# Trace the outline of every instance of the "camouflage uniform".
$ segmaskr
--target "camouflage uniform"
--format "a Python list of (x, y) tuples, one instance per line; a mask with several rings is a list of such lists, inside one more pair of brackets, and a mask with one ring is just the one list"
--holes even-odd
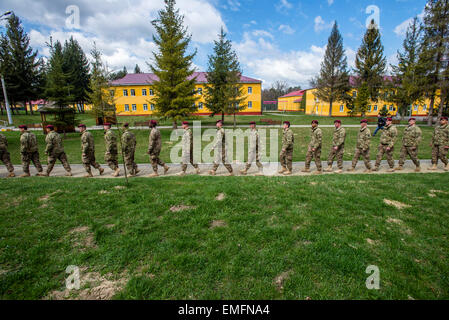
[(14, 168), (11, 162), (10, 158), (10, 154), (7, 150), (8, 144), (6, 137), (0, 133), (0, 159), (5, 165), (9, 173), (13, 173), (14, 172)]
[(401, 167), (405, 164), (405, 159), (408, 154), (416, 167), (420, 167), (420, 162), (418, 158), (418, 147), (420, 142), (422, 138), (422, 131), (418, 126), (414, 125), (409, 125), (405, 130), (402, 142), (403, 142), (400, 155), (399, 166)]
[[(341, 171), (343, 168), (343, 158), (344, 154), (345, 144), (346, 133), (344, 128), (340, 127), (339, 128), (334, 130), (333, 139), (333, 145), (330, 153), (328, 159), (328, 167), (332, 167), (334, 159), (337, 158), (337, 161), (338, 167)], [(333, 148), (337, 147), (338, 149), (336, 150)]]
[(358, 132), (356, 149), (352, 163), (352, 167), (354, 170), (360, 158), (360, 156), (362, 156), (364, 161), (365, 167), (369, 170), (371, 170), (370, 153), (370, 147), (371, 135), (370, 131), (368, 127), (364, 127), (366, 128), (361, 128), (359, 132)]
[(186, 172), (188, 163), (189, 163), (196, 169), (198, 169), (198, 164), (194, 163), (194, 159), (193, 138), (192, 132), (190, 128), (186, 128), (183, 135), (182, 140), (183, 149), (182, 150), (182, 164), (181, 162), (183, 172)]
[[(316, 166), (318, 171), (322, 171), (322, 166), (320, 156), (321, 158), (322, 136), (322, 132), (320, 128), (316, 127), (311, 129), (311, 141), (309, 145), (309, 148), (306, 157), (306, 161), (305, 166), (306, 170), (309, 170), (312, 159), (315, 159)], [(311, 150), (315, 148), (315, 151)]]
[(135, 135), (127, 129), (126, 128), (122, 136), (122, 146), (124, 154), (124, 158), (125, 164), (127, 168), (131, 175), (136, 175), (138, 170), (137, 164), (135, 162), (135, 157), (136, 145), (137, 143)]
[(284, 129), (283, 134), (282, 149), (280, 154), (280, 158), (281, 166), (284, 168), (286, 168), (291, 172), (293, 168), (292, 164), (294, 145), (294, 134), (290, 127), (286, 129)]
[(215, 159), (213, 169), (214, 172), (216, 172), (221, 162), (223, 164), (228, 171), (229, 171), (232, 175), (233, 171), (232, 165), (228, 164), (226, 150), (226, 143), (225, 130), (224, 128), (221, 128), (217, 129), (217, 138), (216, 142), (214, 146), (215, 154)]
[(246, 165), (246, 170), (249, 170), (251, 167), (253, 162), (256, 161), (256, 164), (259, 169), (263, 168), (263, 167), (260, 161), (260, 139), (259, 134), (257, 129), (252, 129), (250, 133), (249, 139), (248, 156), (248, 161)]
[[(385, 126), (381, 136), (378, 151), (375, 167), (377, 169), (379, 168), (384, 155), (386, 153), (387, 160), (390, 167), (392, 170), (394, 167), (394, 160), (393, 158), (394, 146), (398, 133), (396, 127), (391, 124), (386, 126)], [(387, 148), (391, 148), (388, 151)]]
[(160, 160), (160, 155), (162, 144), (160, 131), (155, 127), (156, 128), (152, 128), (149, 138), (149, 150), (148, 152), (150, 156), (151, 164), (153, 168), (153, 169), (156, 173), (158, 170), (158, 165), (165, 167), (166, 166), (164, 162)]
[(442, 126), (440, 125), (436, 127), (433, 135), (432, 142), (432, 164), (437, 166), (439, 158), (447, 167), (448, 162), (447, 155), (449, 149), (444, 148), (449, 146), (449, 127), (447, 123), (446, 125)]
[(87, 131), (84, 131), (81, 137), (82, 157), (82, 162), (84, 167), (87, 172), (87, 173), (91, 174), (91, 166), (101, 171), (100, 168), (101, 170), (100, 164), (97, 163), (95, 157), (95, 148), (94, 139), (92, 134), (86, 130)]
[(62, 144), (62, 140), (59, 134), (54, 131), (52, 131), (47, 134), (45, 141), (46, 141), (46, 148), (45, 152), (48, 157), (47, 173), (49, 176), (52, 171), (57, 160), (60, 160), (65, 170), (70, 173), (71, 172), (71, 168), (68, 162), (68, 160)]
[(113, 130), (109, 129), (105, 132), (104, 140), (105, 138), (105, 161), (112, 170), (115, 171), (119, 168), (118, 163), (118, 153), (117, 138)]
[(22, 160), (23, 170), (25, 174), (30, 174), (29, 167), (31, 160), (35, 166), (39, 173), (43, 173), (43, 169), (41, 164), (39, 158), (38, 146), (36, 136), (30, 132), (26, 131), (21, 134), (20, 140), (21, 148), (21, 156)]

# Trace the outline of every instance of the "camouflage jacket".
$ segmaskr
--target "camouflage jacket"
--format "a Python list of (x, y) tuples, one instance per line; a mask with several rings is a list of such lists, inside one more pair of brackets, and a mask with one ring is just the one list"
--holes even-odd
[(46, 141), (46, 146), (45, 153), (48, 155), (57, 155), (63, 152), (64, 152), (64, 148), (62, 144), (62, 140), (60, 136), (57, 132), (53, 131), (51, 131), (51, 132), (47, 134), (45, 141)]
[(125, 152), (129, 152), (136, 149), (136, 145), (137, 143), (135, 135), (130, 131), (129, 130), (125, 130), (122, 136), (121, 143), (122, 141), (122, 147), (124, 151)]
[(93, 135), (90, 132), (86, 131), (85, 130), (81, 137), (81, 141), (82, 153), (85, 154), (91, 154), (95, 153), (95, 148)]
[(108, 130), (107, 130), (104, 137), (105, 141), (105, 152), (111, 154), (116, 154), (118, 153), (117, 138), (114, 132), (110, 129)]
[(311, 130), (311, 140), (309, 146), (309, 148), (316, 149), (322, 146), (322, 132), (320, 128), (316, 127), (312, 129)]
[(216, 140), (214, 147), (214, 149), (220, 148), (220, 146), (223, 150), (226, 146), (226, 142), (225, 129), (223, 128), (219, 128), (221, 129), (217, 129)]
[(184, 130), (184, 133), (182, 137), (182, 144), (184, 148), (188, 148), (190, 151), (190, 149), (193, 145), (193, 137), (192, 132), (190, 128)]
[(449, 127), (447, 124), (443, 126), (440, 125), (436, 127), (433, 136), (432, 141), (433, 145), (440, 146), (449, 146)]
[(0, 152), (4, 152), (7, 151), (8, 143), (7, 138), (2, 134), (0, 134)]
[(414, 125), (410, 126), (410, 125), (405, 128), (402, 143), (403, 141), (403, 146), (410, 147), (418, 147), (419, 143), (421, 142), (422, 136), (422, 132), (420, 128), (418, 126)]
[(344, 146), (345, 142), (346, 134), (346, 132), (344, 128), (340, 127), (340, 128), (334, 130), (333, 139), (333, 147), (337, 147)]
[(160, 153), (162, 145), (161, 136), (160, 131), (156, 128), (152, 128), (149, 138), (149, 153)]
[(395, 126), (391, 125), (387, 126), (385, 126), (380, 139), (380, 144), (385, 145), (386, 145), (391, 148), (394, 147), (395, 142), (398, 135), (398, 132)]
[(368, 150), (370, 147), (371, 135), (370, 131), (368, 127), (364, 127), (366, 128), (361, 128), (359, 132), (358, 131), (357, 142), (357, 148), (366, 151), (364, 150)]
[(20, 139), (21, 149), (21, 153), (30, 153), (37, 152), (38, 148), (36, 136), (33, 133), (26, 131), (22, 134), (21, 135)]
[(294, 134), (290, 127), (289, 129), (284, 129), (283, 133), (282, 150), (292, 150), (294, 147)]
[(249, 142), (249, 146), (248, 151), (251, 152), (255, 152), (259, 150), (260, 148), (260, 140), (259, 133), (257, 129), (255, 129), (250, 131)]

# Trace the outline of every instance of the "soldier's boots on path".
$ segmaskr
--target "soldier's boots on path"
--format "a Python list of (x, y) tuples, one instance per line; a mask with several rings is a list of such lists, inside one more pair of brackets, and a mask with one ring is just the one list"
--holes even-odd
[(70, 172), (72, 171), (68, 171), (65, 175), (65, 176), (70, 177), (74, 175)]
[(416, 167), (415, 172), (421, 172), (421, 167)]
[(395, 171), (400, 171), (404, 170), (403, 166), (399, 165), (396, 169), (395, 167)]
[(10, 178), (15, 177), (15, 173), (14, 172), (10, 172), (8, 176), (8, 178)]
[(210, 170), (209, 173), (209, 175), (214, 176), (216, 175), (216, 171), (212, 170)]
[(353, 167), (346, 170), (349, 172), (354, 172), (355, 170), (355, 168)]
[(164, 167), (164, 175), (167, 174), (168, 170), (169, 172), (170, 166), (169, 168), (166, 164)]
[(339, 169), (334, 172), (337, 174), (339, 174), (343, 173), (343, 170), (341, 169)]
[(449, 171), (449, 163), (445, 166), (444, 171)]
[(333, 172), (333, 170), (332, 166), (328, 166), (328, 168), (323, 171), (325, 172)]
[(254, 175), (257, 176), (264, 176), (263, 169), (264, 168), (259, 168), (259, 171)]
[(114, 177), (118, 177), (120, 174), (120, 170), (118, 167), (112, 175)]
[(197, 175), (201, 174), (201, 171), (199, 167), (198, 166), (195, 170), (195, 171)]
[(386, 171), (390, 173), (396, 172), (395, 171), (395, 169), (393, 168), (391, 168)]
[(366, 169), (365, 168), (364, 173), (372, 173), (372, 169)]
[(100, 177), (102, 174), (103, 176), (104, 170), (104, 169), (100, 167), (98, 170), (99, 170)]
[(320, 175), (324, 172), (320, 171), (316, 170), (318, 171), (314, 171), (313, 174), (316, 175)]
[(93, 176), (92, 172), (87, 172), (86, 175), (83, 176), (86, 178), (92, 178)]
[(433, 164), (432, 167), (429, 167), (428, 170), (432, 171), (437, 170), (437, 164)]
[(292, 175), (292, 171), (288, 170), (285, 172), (284, 173), (285, 176)]
[(308, 168), (304, 168), (306, 169), (301, 170), (301, 172), (306, 173), (310, 173), (310, 169)]
[(28, 173), (24, 173), (18, 177), (22, 178), (29, 177), (30, 177), (30, 174)]
[(282, 168), (279, 172), (279, 174), (282, 174), (286, 172), (287, 171), (288, 171), (286, 167), (282, 167)]

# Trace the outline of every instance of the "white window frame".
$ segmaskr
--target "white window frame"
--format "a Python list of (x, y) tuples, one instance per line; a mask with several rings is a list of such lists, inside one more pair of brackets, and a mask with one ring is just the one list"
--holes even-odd
[(150, 110), (153, 111), (155, 110), (155, 105), (153, 104), (150, 105)]
[(154, 96), (154, 92), (153, 89), (150, 89), (149, 91), (149, 95), (152, 96)]
[(136, 96), (135, 93), (135, 89), (130, 89), (130, 96)]
[(378, 105), (374, 105), (374, 110), (375, 112), (378, 111)]
[(390, 105), (389, 110), (390, 111), (394, 111), (394, 105)]
[(129, 104), (125, 104), (125, 111), (128, 112), (129, 112), (130, 108), (129, 110)]
[(144, 111), (148, 111), (148, 104), (143, 104), (143, 109)]
[(368, 112), (371, 112), (372, 108), (372, 107), (370, 104), (368, 107)]
[(133, 112), (137, 111), (137, 105), (136, 104), (132, 104), (132, 110)]
[(198, 105), (198, 109), (201, 110), (203, 109), (203, 104), (201, 101)]
[(147, 96), (147, 89), (142, 89), (142, 96)]
[(248, 109), (252, 109), (253, 107), (252, 101), (248, 101)]
[(128, 96), (128, 91), (129, 90), (125, 89), (123, 91), (123, 96)]
[(427, 106), (425, 103), (423, 106), (423, 111), (427, 111)]
[(340, 113), (343, 113), (344, 111), (344, 105), (340, 105)]
[(248, 94), (252, 94), (253, 92), (252, 87), (248, 87)]

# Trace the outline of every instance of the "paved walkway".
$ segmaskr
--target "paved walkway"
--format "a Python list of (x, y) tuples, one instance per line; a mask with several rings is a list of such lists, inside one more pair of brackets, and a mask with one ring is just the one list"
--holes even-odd
[[(379, 172), (374, 172), (370, 174), (401, 174), (414, 173), (415, 167), (411, 161), (407, 161), (402, 172), (388, 173), (385, 171), (390, 168), (384, 160)], [(170, 169), (167, 175), (163, 175), (163, 167), (159, 171), (160, 177), (166, 177), (175, 176), (181, 171), (180, 164), (168, 164)], [(363, 161), (359, 162), (355, 172), (347, 172), (346, 169), (350, 168), (352, 163), (349, 160), (344, 163), (344, 174), (362, 174), (365, 169)], [(292, 176), (303, 176), (312, 175), (312, 173), (304, 173), (300, 171), (304, 168), (304, 162), (295, 162), (293, 168), (293, 172)], [(426, 169), (431, 165), (430, 160), (421, 160), (422, 173), (440, 173), (444, 172), (441, 162), (437, 171), (430, 171)], [(78, 164), (71, 165), (73, 176), (77, 178), (82, 177), (86, 174), (82, 165)], [(137, 177), (146, 177), (153, 172), (150, 164), (139, 164), (140, 173)], [(106, 170), (103, 176), (99, 176), (98, 171), (93, 169), (94, 178), (112, 178), (112, 170), (104, 165), (101, 166)], [(274, 164), (273, 170), (269, 170), (267, 165), (265, 170), (267, 176), (284, 176), (278, 174), (279, 164)], [(65, 171), (61, 165), (56, 165), (51, 176), (65, 176)], [(201, 176), (209, 176), (208, 172), (212, 166), (211, 164), (200, 164)], [(241, 176), (239, 170), (244, 169), (244, 163), (233, 164), (235, 176)], [(217, 172), (217, 176), (227, 176), (227, 171), (222, 165)], [(6, 178), (7, 172), (4, 166), (0, 164), (0, 178)], [(253, 176), (258, 172), (255, 163), (248, 173), (248, 176)], [(15, 166), (15, 172), (18, 177), (23, 173), (21, 166)], [(190, 165), (186, 174), (194, 174), (194, 170)], [(35, 168), (31, 165), (31, 175), (38, 173)], [(123, 171), (123, 165), (119, 166), (122, 170), (120, 178), (124, 178)], [(312, 162), (311, 171), (315, 171), (315, 164)], [(323, 161), (323, 169), (327, 168), (327, 163)], [(336, 163), (334, 163), (334, 170), (336, 170)], [(323, 173), (326, 174), (334, 174), (332, 173)]]

